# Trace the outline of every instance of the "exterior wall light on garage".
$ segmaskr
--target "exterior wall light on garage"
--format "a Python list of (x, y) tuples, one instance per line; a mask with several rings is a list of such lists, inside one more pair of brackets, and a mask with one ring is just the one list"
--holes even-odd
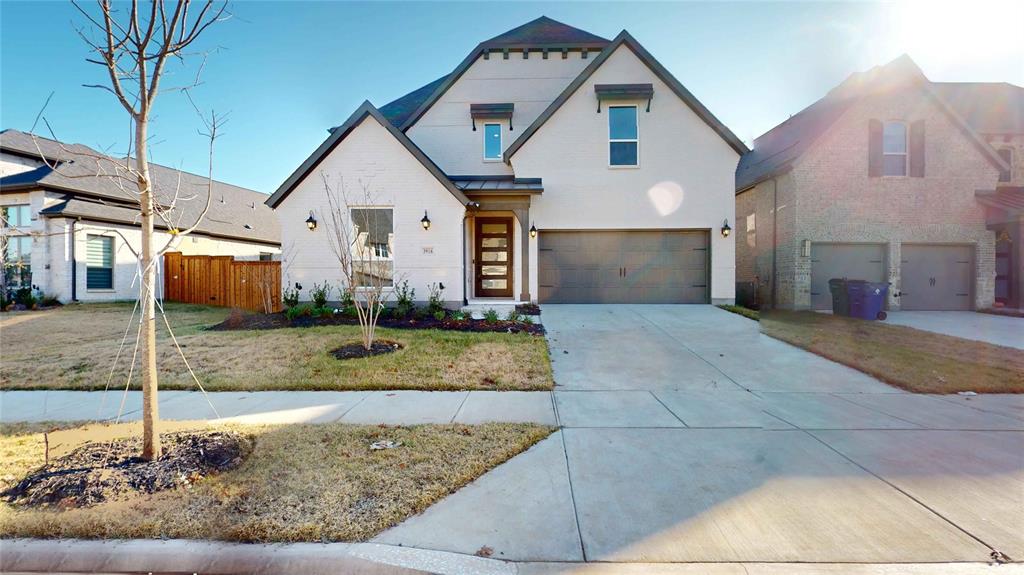
[(313, 211), (311, 209), (309, 216), (305, 222), (307, 226), (310, 231), (314, 231), (317, 227), (317, 220), (315, 219)]
[(730, 228), (727, 218), (723, 223), (723, 225), (721, 229), (721, 232), (722, 236), (727, 238), (730, 235), (731, 231), (731, 226)]
[(531, 225), (529, 232), (531, 238), (536, 238), (538, 231), (535, 225)]
[(431, 222), (427, 214), (427, 211), (425, 210), (423, 218), (421, 220), (421, 224), (424, 230), (429, 230), (430, 226), (431, 226)]

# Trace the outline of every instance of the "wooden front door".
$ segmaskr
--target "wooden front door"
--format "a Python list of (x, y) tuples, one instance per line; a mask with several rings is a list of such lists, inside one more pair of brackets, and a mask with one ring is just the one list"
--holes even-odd
[(475, 296), (480, 297), (513, 297), (513, 218), (485, 217), (475, 219), (475, 256), (474, 260), (475, 280)]

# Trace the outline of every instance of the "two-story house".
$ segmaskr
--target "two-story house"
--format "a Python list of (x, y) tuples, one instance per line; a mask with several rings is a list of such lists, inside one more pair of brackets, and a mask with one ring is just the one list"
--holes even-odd
[[(129, 300), (138, 297), (138, 256), (141, 246), (139, 206), (132, 182), (114, 176), (125, 159), (110, 157), (81, 144), (68, 144), (8, 128), (0, 133), (0, 239), (5, 249), (0, 255), (4, 273), (3, 288), (12, 293), (26, 288), (53, 296), (63, 302)], [(167, 245), (186, 255), (233, 256), (240, 260), (270, 259), (280, 253), (279, 229), (274, 213), (263, 204), (267, 195), (214, 180), (211, 189), (208, 178), (151, 163), (151, 177), (158, 204), (168, 221), (157, 221), (155, 235), (158, 248)], [(209, 210), (195, 231), (186, 237), (169, 234), (171, 226), (188, 227), (199, 218), (211, 193)]]
[(893, 310), (964, 310), (990, 308), (997, 303), (1019, 307), (1024, 256), (1021, 249), (1021, 214), (1024, 202), (1021, 186), (1024, 133), (1024, 89), (1006, 84), (951, 84), (930, 82), (910, 58), (905, 55), (885, 65), (853, 75), (818, 101), (755, 140), (752, 151), (744, 155), (736, 171), (737, 277), (740, 302), (794, 309), (830, 309), (829, 278), (848, 278), (891, 283), (888, 305)]
[(328, 202), (327, 189), (344, 190), (353, 227), (358, 230), (357, 250), (386, 261), (388, 282), (408, 281), (422, 300), (430, 284), (443, 284), (446, 303), (455, 307), (468, 301), (511, 302), (732, 302), (734, 298), (733, 178), (738, 159), (748, 148), (626, 31), (609, 40), (543, 17), (479, 44), (452, 72), (378, 109), (367, 101), (316, 150), (267, 201), (280, 217), (286, 282), (307, 288), (315, 282), (344, 283), (327, 224), (338, 215)]

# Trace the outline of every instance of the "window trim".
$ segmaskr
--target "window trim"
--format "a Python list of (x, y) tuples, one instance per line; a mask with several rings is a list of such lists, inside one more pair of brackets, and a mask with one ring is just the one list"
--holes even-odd
[[(483, 146), (482, 153), (484, 163), (485, 162), (503, 162), (502, 151), (503, 134), (502, 131), (502, 124), (495, 122), (486, 122), (482, 131)], [(496, 126), (498, 131), (498, 154), (494, 157), (487, 157), (487, 143), (488, 139), (487, 132), (489, 126)]]
[[(97, 293), (108, 293), (116, 291), (116, 274), (114, 273), (116, 268), (116, 236), (104, 233), (98, 234), (86, 234), (86, 259), (85, 264), (86, 272), (84, 275), (86, 292)], [(111, 254), (110, 268), (103, 268), (98, 266), (90, 266), (88, 259), (88, 241), (93, 238), (106, 238), (110, 240)], [(88, 285), (88, 271), (90, 267), (98, 269), (110, 269), (110, 287), (96, 288), (90, 288)]]
[[(397, 241), (396, 221), (394, 216), (396, 211), (394, 205), (358, 205), (354, 204), (347, 206), (350, 222), (354, 223), (354, 219), (352, 216), (352, 211), (357, 209), (366, 210), (392, 210), (392, 227), (391, 236), (393, 241)], [(390, 256), (386, 261), (392, 262), (392, 271), (391, 285), (382, 287), (382, 292), (390, 292), (396, 289), (396, 281), (395, 272), (397, 265), (395, 255), (395, 250), (392, 246)], [(372, 286), (350, 286), (353, 292), (372, 290)], [(372, 260), (356, 259), (353, 254), (352, 262), (375, 261), (382, 261), (376, 258)], [(374, 249), (373, 244), (368, 242), (368, 249)], [(358, 243), (358, 234), (354, 241)]]
[[(882, 122), (882, 133), (881, 152), (882, 156), (881, 177), (886, 178), (902, 178), (909, 177), (910, 167), (909, 161), (910, 157), (910, 123), (905, 120), (886, 120)], [(886, 138), (885, 133), (886, 126), (892, 124), (899, 124), (903, 126), (904, 130), (904, 150), (903, 154), (886, 152), (885, 145)], [(886, 174), (886, 156), (903, 156), (904, 160), (903, 164), (904, 168), (902, 174)]]
[(4, 225), (0, 227), (11, 229), (24, 228), (31, 227), (32, 223), (31, 203), (15, 203), (11, 204), (7, 204), (0, 206), (0, 210), (5, 210), (13, 208), (24, 208), (28, 219), (27, 223), (19, 223), (12, 225)]
[[(636, 104), (626, 104), (622, 105), (607, 106), (608, 119), (607, 123), (607, 167), (610, 169), (635, 169), (640, 167), (640, 147), (639, 106)], [(611, 110), (615, 108), (633, 108), (635, 112), (634, 116), (635, 120), (636, 138), (632, 139), (613, 139), (611, 132)], [(612, 164), (612, 143), (636, 143), (636, 164)]]

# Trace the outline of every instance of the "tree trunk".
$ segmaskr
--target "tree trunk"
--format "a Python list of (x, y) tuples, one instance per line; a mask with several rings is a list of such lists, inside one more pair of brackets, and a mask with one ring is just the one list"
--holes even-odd
[(158, 408), (158, 382), (156, 358), (156, 329), (155, 306), (156, 270), (154, 259), (153, 240), (154, 224), (153, 219), (154, 201), (149, 172), (146, 146), (147, 136), (147, 123), (144, 115), (136, 124), (136, 165), (139, 176), (141, 215), (141, 241), (142, 293), (141, 310), (142, 330), (143, 424), (144, 432), (142, 457), (146, 460), (155, 460), (161, 456), (162, 450), (157, 423), (159, 419)]

